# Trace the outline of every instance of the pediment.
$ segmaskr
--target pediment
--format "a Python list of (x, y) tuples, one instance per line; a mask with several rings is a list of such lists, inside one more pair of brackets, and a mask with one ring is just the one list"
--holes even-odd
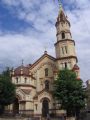
[(38, 99), (40, 101), (44, 98), (48, 98), (50, 101), (52, 98), (52, 92), (44, 90), (43, 90), (39, 92), (35, 95), (34, 99)]
[(32, 69), (36, 67), (41, 65), (42, 64), (50, 63), (49, 64), (51, 63), (55, 66), (54, 64), (56, 59), (53, 57), (47, 54), (45, 54), (43, 55), (33, 64), (31, 64), (33, 65), (29, 68)]

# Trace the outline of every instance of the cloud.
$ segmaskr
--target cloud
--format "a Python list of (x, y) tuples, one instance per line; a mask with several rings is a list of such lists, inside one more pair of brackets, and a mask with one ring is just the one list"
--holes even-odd
[[(6, 63), (11, 66), (16, 66), (21, 63), (20, 62), (21, 59), (25, 59), (25, 63), (30, 63), (42, 55), (44, 49), (44, 45), (47, 44), (48, 46), (48, 50), (51, 55), (55, 56), (55, 53), (53, 45), (56, 41), (56, 35), (55, 37), (56, 32), (55, 27), (56, 18), (58, 13), (58, 9), (57, 4), (50, 0), (1, 0), (3, 6), (8, 9), (11, 14), (18, 19), (22, 20), (27, 23), (31, 25), (32, 26), (22, 31), (24, 32), (20, 33), (15, 33), (13, 34), (9, 32), (5, 33), (3, 33), (3, 35), (0, 36), (0, 46), (1, 44), (0, 51), (0, 64), (4, 65), (4, 67)], [(65, 0), (63, 4), (63, 5), (65, 9), (65, 13), (67, 14), (72, 26), (71, 27), (72, 36), (76, 43), (76, 47), (77, 55), (79, 59), (79, 63), (81, 70), (81, 76), (84, 80), (84, 81), (90, 78), (89, 72), (90, 70), (90, 46), (89, 48), (90, 42), (90, 16), (90, 0), (68, 0), (70, 1)], [(2, 30), (0, 30), (1, 31), (0, 33), (2, 34)], [(33, 52), (33, 51), (37, 51), (38, 52)]]

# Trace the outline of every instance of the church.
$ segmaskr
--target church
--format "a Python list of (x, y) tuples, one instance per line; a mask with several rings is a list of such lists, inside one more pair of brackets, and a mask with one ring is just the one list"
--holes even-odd
[(35, 63), (29, 64), (25, 66), (23, 64), (20, 66), (12, 70), (11, 74), (12, 76), (12, 84), (13, 82), (16, 86), (16, 98), (13, 104), (13, 105), (8, 106), (8, 110), (17, 114), (23, 114), (37, 116), (41, 116), (45, 117), (48, 114), (52, 115), (53, 114), (60, 115), (65, 114), (65, 111), (63, 110), (59, 110), (60, 106), (54, 99), (52, 95), (53, 87), (53, 82), (57, 77), (58, 71), (63, 69), (66, 68), (67, 68), (76, 72), (77, 78), (80, 78), (80, 70), (77, 64), (78, 62), (78, 61), (75, 50), (75, 42), (72, 38), (72, 35), (70, 29), (71, 25), (70, 22), (65, 14), (64, 10), (63, 9), (61, 5), (60, 8), (56, 22), (55, 26), (56, 28), (56, 40), (54, 45), (55, 47), (56, 57), (54, 57), (48, 54), (48, 53), (46, 50), (41, 56)]

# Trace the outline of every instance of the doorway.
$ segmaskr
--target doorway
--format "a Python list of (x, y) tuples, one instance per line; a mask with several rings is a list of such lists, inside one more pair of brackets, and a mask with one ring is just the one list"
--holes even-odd
[(49, 114), (49, 104), (47, 99), (44, 99), (42, 103), (42, 117), (47, 117), (47, 114)]
[(13, 106), (13, 113), (15, 114), (19, 114), (19, 102), (18, 98), (15, 98)]

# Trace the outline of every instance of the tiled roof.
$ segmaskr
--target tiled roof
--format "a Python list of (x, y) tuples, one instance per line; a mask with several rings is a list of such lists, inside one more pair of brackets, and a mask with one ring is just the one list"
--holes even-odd
[(23, 66), (20, 66), (14, 70), (14, 75), (21, 75), (21, 69), (23, 73), (23, 75), (24, 75), (28, 76), (29, 74), (29, 68), (22, 65)]
[(78, 65), (76, 63), (73, 68), (73, 70), (79, 70), (80, 69)]

